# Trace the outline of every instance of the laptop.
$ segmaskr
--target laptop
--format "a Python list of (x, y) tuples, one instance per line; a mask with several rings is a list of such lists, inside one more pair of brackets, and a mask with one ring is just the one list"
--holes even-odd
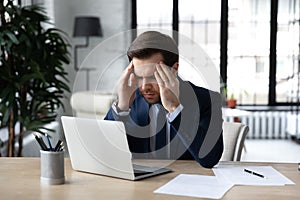
[(64, 132), (71, 161), (72, 168), (78, 171), (114, 177), (131, 180), (138, 180), (170, 172), (172, 171), (167, 168), (137, 165), (132, 163), (132, 155), (129, 149), (125, 128), (123, 122), (83, 118), (64, 116), (61, 117)]

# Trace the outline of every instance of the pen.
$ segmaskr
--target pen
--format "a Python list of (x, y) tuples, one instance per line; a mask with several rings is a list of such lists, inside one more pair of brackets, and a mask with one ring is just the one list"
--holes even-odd
[(46, 134), (45, 135), (45, 136), (48, 142), (50, 149), (50, 151), (54, 151), (53, 150), (50, 140), (49, 136)]
[(59, 150), (60, 147), (63, 142), (60, 140), (59, 140), (56, 145), (54, 149), (55, 152)]
[(60, 151), (63, 151), (64, 150), (64, 146), (60, 146), (62, 147), (58, 150)]
[(33, 133), (34, 136), (36, 140), (39, 144), (42, 150), (46, 151), (48, 149), (41, 137), (35, 133)]
[(263, 178), (265, 178), (265, 176), (263, 175), (248, 169), (244, 169), (244, 172), (246, 172), (257, 176)]
[(61, 142), (59, 148), (58, 147), (57, 151), (63, 151), (64, 148), (63, 143), (64, 142)]
[(49, 150), (42, 137), (38, 134), (37, 134), (39, 139), (44, 147), (46, 151)]
[(41, 142), (41, 143), (46, 151), (49, 150), (43, 139), (40, 134), (37, 133), (37, 135), (39, 139)]

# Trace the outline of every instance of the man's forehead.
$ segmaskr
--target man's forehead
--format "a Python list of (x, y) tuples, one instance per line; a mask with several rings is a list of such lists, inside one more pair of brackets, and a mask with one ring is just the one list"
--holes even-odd
[(135, 62), (137, 63), (133, 63), (135, 68), (143, 69), (148, 68), (155, 68), (155, 66), (160, 62)]
[(137, 63), (135, 64), (134, 62), (134, 69), (135, 73), (139, 74), (148, 73), (146, 74), (150, 73), (153, 73), (156, 69), (156, 65), (159, 63), (151, 62), (144, 62), (142, 63)]
[(157, 64), (155, 63), (151, 63), (153, 64), (145, 65), (135, 66), (134, 69), (134, 73), (139, 76), (146, 76), (153, 75), (153, 74), (156, 69), (155, 65)]

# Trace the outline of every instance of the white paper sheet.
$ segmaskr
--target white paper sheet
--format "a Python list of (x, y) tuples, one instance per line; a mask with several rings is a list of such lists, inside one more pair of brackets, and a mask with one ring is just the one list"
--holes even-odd
[(222, 198), (225, 193), (233, 186), (233, 184), (223, 179), (219, 179), (215, 176), (192, 175), (190, 174), (180, 174), (169, 182), (153, 192), (156, 193), (176, 195), (195, 197), (208, 198), (217, 199)]
[[(217, 177), (226, 179), (235, 185), (257, 185), (276, 186), (280, 186), (288, 184), (295, 184), (295, 183), (270, 166), (236, 166), (238, 167), (230, 166), (221, 166), (223, 165), (213, 168), (214, 173)], [(243, 171), (245, 168), (251, 170), (263, 175), (267, 178), (263, 178)]]

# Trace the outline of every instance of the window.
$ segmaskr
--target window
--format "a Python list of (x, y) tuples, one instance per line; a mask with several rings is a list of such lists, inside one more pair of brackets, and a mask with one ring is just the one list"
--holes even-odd
[[(179, 33), (185, 35), (198, 45), (200, 45), (213, 61), (215, 66), (219, 66), (220, 50), (220, 18), (221, 2), (218, 0), (210, 0), (208, 4), (207, 1), (191, 0), (179, 0)], [(180, 44), (180, 40), (178, 45), (184, 45)]]
[[(179, 34), (178, 45), (181, 53), (180, 60), (179, 74), (183, 79), (187, 79), (197, 85), (220, 91), (219, 90), (218, 79), (216, 85), (209, 84), (201, 73), (199, 73), (200, 70), (193, 64), (199, 58), (199, 54), (194, 54), (193, 49), (200, 50), (202, 54), (208, 55), (208, 59), (210, 60), (209, 64), (213, 66), (218, 76), (219, 72), (217, 70), (219, 65), (220, 49), (219, 39), (220, 35), (220, 0), (212, 0), (210, 4), (205, 3), (205, 1), (191, 0), (182, 0), (178, 2), (179, 6)], [(137, 6), (137, 29), (149, 28), (154, 29), (158, 29), (167, 34), (172, 35), (172, 32), (166, 32), (166, 30), (172, 31), (173, 0), (161, 1), (157, 0), (153, 1), (137, 0), (136, 4)], [(182, 52), (186, 52), (184, 56)]]
[(172, 30), (172, 9), (173, 7), (172, 0), (150, 0), (152, 1), (146, 0), (137, 0), (136, 4), (137, 8), (136, 12), (137, 16), (137, 28), (140, 29), (146, 28), (163, 29)]
[(276, 83), (276, 101), (280, 103), (291, 102), (295, 102), (299, 96), (299, 82), (300, 78), (299, 75), (300, 65), (299, 61), (300, 57), (300, 48), (299, 27), (300, 29), (299, 21), (300, 11), (299, 13), (300, 5), (300, 0), (279, 0), (278, 5), (278, 16), (277, 45), (277, 60)]
[[(224, 10), (219, 0), (204, 1), (194, 0), (176, 0), (160, 1), (154, 10), (150, 5), (157, 1), (137, 0), (137, 16), (138, 28), (145, 26), (142, 24), (160, 24), (160, 27), (165, 27), (170, 31), (172, 28), (172, 18), (173, 2), (178, 2), (178, 19), (179, 35), (184, 35), (197, 45), (200, 45), (212, 60), (215, 66), (219, 69), (220, 63), (220, 48), (225, 49), (219, 45), (223, 40), (227, 41), (227, 59), (225, 63), (225, 69), (222, 63), (222, 75), (226, 75), (226, 83), (228, 95), (234, 94), (238, 101), (238, 105), (289, 105), (294, 102), (299, 101), (300, 73), (300, 35), (299, 30), (300, 4), (300, 0), (228, 0), (228, 24), (227, 28), (228, 32), (228, 38), (220, 38), (220, 28), (221, 10)], [(179, 63), (191, 66), (188, 61), (193, 62), (194, 57), (192, 55)], [(178, 40), (179, 47), (183, 48), (187, 45), (194, 45)], [(274, 38), (274, 31), (277, 27), (277, 33)], [(277, 19), (274, 26), (274, 18)], [(156, 27), (151, 25), (146, 27)], [(147, 13), (147, 20), (145, 20), (146, 14)], [(196, 77), (197, 81), (200, 77)]]
[(234, 94), (235, 98), (237, 98), (238, 104), (268, 104), (269, 73), (269, 63), (270, 31), (270, 0), (246, 0), (242, 1), (238, 0), (229, 0), (228, 23), (228, 55), (227, 78), (228, 95)]

